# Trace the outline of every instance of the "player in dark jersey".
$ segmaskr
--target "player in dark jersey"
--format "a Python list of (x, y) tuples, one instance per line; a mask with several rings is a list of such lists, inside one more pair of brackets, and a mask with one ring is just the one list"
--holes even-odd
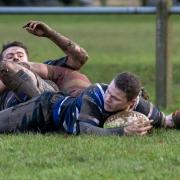
[[(62, 132), (70, 134), (85, 134), (108, 135), (145, 135), (153, 127), (159, 127), (180, 128), (179, 123), (180, 119), (177, 119), (177, 112), (166, 116), (161, 112), (152, 104), (139, 96), (141, 85), (137, 77), (133, 74), (125, 72), (116, 76), (109, 85), (101, 84), (92, 85), (85, 90), (82, 94), (77, 97), (66, 96), (61, 93), (50, 93), (52, 92), (45, 93), (31, 100), (13, 107), (0, 112), (0, 133), (15, 132), (25, 132), (29, 131), (42, 132), (42, 133), (54, 131), (62, 133)], [(144, 114), (149, 117), (149, 119), (153, 120), (145, 125), (131, 123), (125, 127), (109, 128), (103, 128), (106, 118), (115, 113), (124, 110), (133, 110)]]

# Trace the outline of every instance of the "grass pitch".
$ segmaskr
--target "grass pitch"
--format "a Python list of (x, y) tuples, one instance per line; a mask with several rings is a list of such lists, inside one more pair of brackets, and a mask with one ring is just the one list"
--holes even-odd
[[(175, 130), (155, 130), (151, 135), (144, 137), (107, 137), (85, 136), (73, 137), (75, 136), (64, 136), (56, 134), (48, 134), (46, 135), (36, 134), (0, 135), (0, 179), (103, 179), (179, 179), (180, 171), (180, 140), (179, 131)], [(86, 74), (93, 82), (104, 82), (108, 83), (116, 73), (127, 70), (135, 73), (139, 75), (143, 84), (149, 90), (153, 103), (155, 99), (154, 91), (155, 87), (155, 16), (141, 16), (137, 15), (127, 16), (111, 15), (93, 16), (83, 15), (85, 16), (41, 15), (15, 15), (13, 16), (1, 15), (0, 20), (1, 27), (0, 34), (0, 39), (2, 43), (8, 41), (16, 40), (25, 42), (30, 50), (30, 59), (41, 62), (44, 60), (57, 58), (64, 55), (54, 44), (46, 39), (34, 37), (23, 30), (22, 27), (28, 20), (43, 20), (58, 31), (74, 40), (88, 51), (90, 58), (87, 64), (82, 68), (82, 72)], [(173, 102), (167, 112), (171, 111), (179, 107), (180, 97), (179, 89), (180, 79), (179, 70), (180, 64), (179, 59), (180, 55), (179, 46), (180, 41), (179, 34), (180, 29), (179, 22), (179, 16), (172, 16), (171, 21), (173, 26), (171, 30), (172, 42), (171, 57), (173, 65), (173, 80), (172, 84)]]

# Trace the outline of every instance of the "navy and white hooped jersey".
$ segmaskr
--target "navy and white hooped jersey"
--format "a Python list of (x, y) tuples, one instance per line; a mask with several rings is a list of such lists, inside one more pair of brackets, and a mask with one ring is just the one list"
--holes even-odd
[(66, 66), (67, 58), (67, 56), (64, 57), (63, 57), (53, 60), (47, 60), (43, 62), (45, 64), (57, 66)]
[(42, 63), (55, 66), (67, 67), (66, 68), (74, 70), (74, 69), (67, 64), (68, 56), (66, 56), (53, 60), (47, 60), (44, 62)]
[(26, 101), (30, 99), (26, 96), (26, 95), (22, 93), (17, 95), (12, 91), (4, 91), (0, 97), (0, 111), (5, 109), (9, 108), (18, 104)]
[(83, 121), (92, 125), (99, 127), (103, 127), (105, 121), (108, 116), (112, 114), (113, 113), (108, 113), (104, 108), (104, 95), (106, 90), (108, 86), (107, 84), (100, 84), (98, 83), (94, 85), (87, 89), (88, 90), (83, 96), (81, 110), (78, 120)]
[[(78, 132), (77, 123), (78, 121), (82, 121), (98, 127), (103, 127), (104, 123), (108, 116), (109, 116), (115, 113), (116, 112), (112, 113), (105, 111), (104, 106), (104, 95), (106, 90), (108, 86), (107, 84), (96, 84), (89, 87), (79, 96), (75, 98), (69, 97), (70, 96), (59, 98), (59, 99), (55, 104), (53, 108), (53, 112), (54, 122), (57, 128), (63, 130), (68, 133), (72, 134), (76, 134)], [(147, 116), (151, 119), (154, 120), (152, 124), (156, 127), (160, 127), (161, 125), (162, 120), (164, 116), (163, 113), (158, 110), (153, 104), (148, 101), (144, 100), (142, 97), (138, 97), (135, 104), (134, 105), (132, 110), (142, 113)]]
[[(104, 127), (103, 126), (108, 116), (109, 117), (111, 115), (117, 113), (115, 112), (107, 112), (104, 108), (104, 99), (105, 91), (107, 90), (108, 86), (107, 84), (101, 84), (97, 83), (93, 88), (89, 89), (89, 90), (83, 97), (83, 101), (80, 114), (78, 120), (83, 121), (92, 125), (100, 127)], [(139, 100), (139, 96), (138, 96), (134, 104), (133, 109), (136, 107), (137, 107)], [(121, 107), (120, 108), (121, 110)]]
[[(91, 86), (84, 91), (81, 95), (75, 98), (68, 96), (57, 99), (59, 100), (54, 104), (53, 109), (53, 114), (54, 122), (56, 127), (67, 132), (68, 133), (72, 134), (76, 134), (78, 130), (77, 127), (77, 120), (84, 120), (89, 121), (87, 122), (93, 124), (96, 126), (100, 126), (100, 123), (99, 123), (92, 118), (92, 116), (87, 116), (87, 114), (95, 114), (94, 117), (96, 117), (101, 120), (105, 113), (104, 108), (104, 93), (107, 87), (107, 85), (106, 84), (103, 88), (101, 84), (97, 84)], [(92, 108), (91, 104), (92, 105), (94, 106)]]

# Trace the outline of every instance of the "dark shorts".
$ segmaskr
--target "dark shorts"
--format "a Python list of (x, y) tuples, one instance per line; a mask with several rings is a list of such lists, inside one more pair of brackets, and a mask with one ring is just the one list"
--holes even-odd
[(53, 93), (48, 92), (43, 94), (24, 103), (22, 103), (13, 107), (0, 111), (0, 133), (17, 132), (29, 132), (27, 131), (39, 132), (43, 133), (53, 131), (55, 130), (52, 115), (52, 107), (53, 103), (52, 98), (54, 94), (55, 93)]

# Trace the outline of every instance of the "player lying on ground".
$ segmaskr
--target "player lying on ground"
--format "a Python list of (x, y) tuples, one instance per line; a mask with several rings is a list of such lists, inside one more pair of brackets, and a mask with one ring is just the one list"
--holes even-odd
[[(0, 83), (1, 100), (0, 107), (1, 110), (12, 106), (21, 102), (23, 102), (29, 98), (34, 97), (45, 91), (52, 91), (56, 90), (55, 85), (51, 82), (50, 84), (42, 80), (42, 78), (51, 80), (57, 84), (59, 89), (73, 96), (76, 96), (81, 93), (81, 91), (91, 84), (87, 77), (76, 70), (79, 70), (87, 60), (88, 56), (85, 50), (75, 43), (66, 37), (58, 33), (42, 22), (30, 21), (23, 27), (30, 33), (40, 37), (46, 37), (52, 41), (56, 44), (65, 52), (67, 56), (54, 61), (49, 61), (45, 62), (49, 65), (38, 63), (29, 63), (28, 51), (26, 47), (20, 42), (15, 42), (9, 43), (3, 46), (1, 53), (1, 59), (2, 61), (0, 67), (1, 72), (0, 75), (2, 79)], [(21, 84), (14, 83), (13, 79), (19, 80)], [(27, 88), (22, 84), (26, 82), (27, 84)], [(15, 93), (9, 90), (12, 90), (16, 92), (16, 95)], [(20, 85), (21, 87), (21, 92), (19, 89)], [(31, 81), (27, 83), (27, 82), (27, 80)], [(29, 92), (27, 89), (28, 86)], [(24, 90), (22, 87), (24, 86)]]
[[(41, 95), (26, 102), (0, 112), (0, 133), (19, 132), (26, 132), (30, 131), (37, 132), (56, 132), (72, 134), (84, 134), (107, 135), (145, 135), (152, 127), (159, 127), (180, 128), (180, 112), (178, 111), (170, 115), (166, 116), (161, 112), (151, 103), (145, 100), (139, 96), (141, 85), (139, 79), (133, 74), (125, 72), (116, 76), (109, 85), (103, 84), (96, 84), (89, 87), (80, 95), (76, 97), (67, 96), (61, 93), (49, 92)], [(152, 120), (142, 124), (132, 123), (124, 127), (108, 128), (103, 128), (105, 122), (108, 117), (120, 111), (124, 111), (125, 110), (133, 110), (145, 114), (148, 118)]]

